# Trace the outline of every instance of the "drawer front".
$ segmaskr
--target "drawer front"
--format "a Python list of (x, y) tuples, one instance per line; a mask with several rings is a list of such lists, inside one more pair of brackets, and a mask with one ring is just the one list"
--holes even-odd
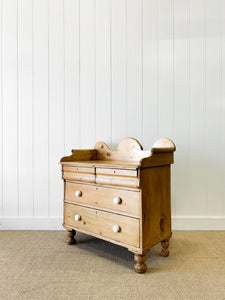
[(95, 176), (94, 174), (84, 173), (65, 172), (63, 172), (62, 178), (67, 180), (76, 181), (86, 182), (95, 183)]
[(115, 176), (105, 175), (97, 174), (99, 175), (96, 175), (96, 183), (98, 184), (112, 186), (121, 186), (125, 187), (138, 188), (140, 185), (140, 180), (136, 177)]
[(62, 170), (65, 172), (72, 172), (85, 173), (89, 173), (94, 174), (95, 172), (95, 167), (87, 167), (77, 166), (73, 166), (63, 165)]
[(96, 174), (109, 175), (121, 176), (130, 177), (137, 177), (138, 175), (137, 169), (124, 169), (108, 168), (101, 168), (97, 167), (96, 170)]
[(117, 241), (136, 247), (139, 247), (139, 219), (129, 217), (106, 212), (99, 210), (84, 207), (77, 205), (65, 203), (64, 206), (64, 223), (67, 225), (79, 230), (80, 229)]
[(94, 183), (95, 181), (95, 167), (89, 167), (75, 166), (71, 166), (63, 165), (62, 170), (62, 178), (67, 180), (76, 181), (86, 182), (90, 182)]
[(131, 215), (139, 217), (141, 214), (141, 206), (140, 191), (131, 191), (113, 188), (101, 187), (93, 185), (81, 184), (66, 182), (65, 187), (65, 201), (73, 203), (84, 204), (90, 205), (99, 208), (105, 208), (115, 210), (119, 212), (124, 212)]

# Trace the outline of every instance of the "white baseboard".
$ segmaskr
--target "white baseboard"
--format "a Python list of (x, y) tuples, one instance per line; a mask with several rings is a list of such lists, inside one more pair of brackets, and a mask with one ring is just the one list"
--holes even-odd
[[(62, 224), (64, 219), (61, 217), (0, 217), (0, 230), (63, 230)], [(172, 217), (172, 229), (175, 230), (225, 230), (225, 217)]]
[(63, 221), (63, 217), (0, 217), (0, 230), (61, 230), (63, 229), (62, 225)]
[[(62, 224), (64, 219), (61, 217), (0, 217), (0, 230), (63, 230)], [(225, 230), (225, 217), (172, 217), (172, 229), (175, 230)]]
[(211, 216), (207, 217), (198, 217), (192, 216), (188, 217), (184, 216), (186, 217), (173, 217), (172, 220), (172, 226), (173, 230), (225, 230), (225, 217), (215, 217)]

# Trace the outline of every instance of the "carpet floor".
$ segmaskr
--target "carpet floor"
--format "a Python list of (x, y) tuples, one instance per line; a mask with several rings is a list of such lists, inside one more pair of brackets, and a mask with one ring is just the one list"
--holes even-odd
[(77, 245), (66, 245), (66, 235), (64, 231), (0, 231), (0, 299), (84, 299), (197, 299), (225, 299), (225, 231), (175, 231), (171, 240), (170, 249), (170, 256), (165, 258), (160, 255), (161, 246), (157, 245), (151, 249), (147, 256), (148, 271), (144, 274), (136, 274), (133, 268), (133, 254), (124, 248), (80, 233), (77, 234)]

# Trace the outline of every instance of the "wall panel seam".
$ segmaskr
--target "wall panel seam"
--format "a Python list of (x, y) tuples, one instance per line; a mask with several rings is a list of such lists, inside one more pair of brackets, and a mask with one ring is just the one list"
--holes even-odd
[(79, 55), (78, 53), (79, 57), (79, 67), (78, 65), (79, 69), (79, 148), (81, 148), (81, 99), (80, 95), (81, 96), (80, 90), (81, 88), (80, 79), (81, 71), (80, 73), (81, 67), (81, 63), (80, 46), (80, 32), (81, 34), (80, 25), (81, 27), (80, 20), (80, 1), (82, 0), (78, 0), (78, 7), (79, 13), (78, 11), (79, 17), (79, 30), (78, 28), (79, 32)]
[(1, 46), (0, 44), (1, 50), (1, 92), (0, 90), (1, 94), (1, 136), (2, 140), (1, 147), (2, 150), (1, 155), (1, 163), (2, 167), (1, 171), (2, 175), (1, 182), (2, 187), (1, 196), (2, 197), (1, 202), (1, 213), (3, 216), (3, 173), (4, 175), (3, 170), (3, 58), (2, 51), (3, 49), (2, 44), (3, 38), (2, 40), (3, 26), (3, 1), (1, 1), (1, 37)]
[(155, 0), (157, 1), (156, 9), (157, 7), (157, 34), (156, 32), (157, 38), (157, 136), (159, 139), (160, 123), (160, 111), (159, 94), (159, 0)]
[[(188, 10), (189, 8), (188, 16), (189, 20), (187, 21), (189, 22), (188, 27), (188, 53), (189, 57), (188, 68), (189, 68), (188, 73), (188, 112), (188, 130), (189, 134), (188, 147), (188, 156), (190, 169), (190, 175), (192, 172), (192, 163), (191, 156), (192, 158), (191, 147), (191, 121), (190, 123), (191, 117), (191, 97), (190, 99), (191, 91), (191, 83), (190, 85), (191, 80), (190, 76), (191, 62), (191, 57), (190, 59), (191, 53), (191, 41), (190, 43), (191, 37), (191, 3), (190, 1), (192, 0), (189, 0), (188, 3)], [(193, 210), (193, 200), (192, 200), (191, 201), (191, 210)], [(190, 193), (192, 193), (192, 188), (191, 186)], [(191, 200), (192, 198), (191, 196)]]
[(50, 216), (50, 160), (49, 162), (50, 154), (50, 141), (49, 143), (50, 132), (49, 113), (50, 105), (49, 101), (50, 97), (49, 90), (50, 92), (50, 81), (49, 66), (50, 68), (49, 59), (50, 55), (49, 54), (49, 31), (49, 4), (50, 6), (49, 1), (51, 0), (47, 0), (47, 9), (48, 27), (47, 31), (48, 29), (48, 216)]
[(63, 10), (62, 14), (63, 18), (63, 123), (64, 129), (63, 127), (64, 141), (64, 155), (66, 155), (65, 151), (66, 145), (66, 117), (65, 100), (65, 0), (63, 0)]
[(113, 119), (112, 114), (112, 92), (113, 94), (112, 89), (112, 0), (108, 0), (110, 1), (110, 20), (109, 24), (110, 28), (110, 111), (111, 109), (110, 116), (110, 125), (111, 145), (112, 147), (112, 138), (113, 136), (112, 131), (113, 133), (112, 126), (112, 117)]
[(94, 94), (95, 110), (95, 140), (96, 142), (97, 130), (96, 122), (97, 118), (97, 113), (96, 96), (96, 57), (97, 53), (96, 48), (97, 47), (96, 44), (96, 18), (97, 8), (96, 8), (97, 6), (96, 1), (98, 0), (94, 0)]
[[(223, 37), (224, 39), (223, 32), (223, 0), (221, 0), (220, 3), (220, 35), (221, 37), (220, 42), (221, 50), (220, 48), (221, 62), (221, 72), (220, 77), (221, 75), (221, 81), (220, 100), (220, 110), (221, 126), (220, 131), (221, 129), (221, 147), (223, 150), (221, 151), (225, 151), (224, 147), (224, 143), (223, 138), (224, 133), (223, 114)], [(221, 213), (223, 216), (224, 209), (224, 205), (222, 199), (223, 195), (221, 195)], [(225, 168), (225, 159), (223, 155), (222, 164), (222, 170), (224, 170)], [(223, 179), (223, 174), (221, 174), (222, 176)]]
[(19, 85), (18, 87), (19, 73), (18, 63), (19, 59), (18, 46), (18, 40), (19, 36), (18, 29), (19, 29), (18, 22), (18, 13), (19, 15), (18, 7), (19, 3), (17, 2), (20, 0), (17, 0), (16, 5), (18, 6), (16, 7), (17, 13), (17, 21), (16, 19), (17, 27), (17, 31), (16, 44), (17, 50), (16, 48), (17, 54), (17, 92), (16, 90), (17, 96), (17, 133), (17, 212), (18, 216), (20, 215), (19, 206), (20, 202), (19, 191), (20, 187), (19, 186)]
[(126, 0), (126, 7), (125, 12), (126, 10), (126, 17), (125, 15), (126, 21), (126, 53), (125, 51), (126, 55), (126, 60), (125, 58), (126, 64), (126, 80), (125, 85), (126, 85), (125, 89), (126, 93), (126, 106), (125, 104), (126, 110), (126, 117), (125, 115), (126, 121), (126, 129), (125, 127), (126, 137), (127, 135), (127, 131), (128, 133), (127, 126), (127, 105), (128, 101), (127, 96), (127, 63), (128, 65), (127, 60), (127, 38), (128, 26), (127, 17), (128, 19), (127, 14), (127, 10), (128, 4), (127, 6), (127, 1), (128, 1), (130, 0)]
[[(203, 152), (204, 150), (204, 162), (205, 172), (207, 175), (207, 142), (206, 125), (207, 120), (206, 115), (207, 106), (206, 99), (206, 92), (207, 88), (206, 83), (206, 68), (207, 64), (206, 59), (206, 0), (204, 2), (204, 38), (205, 54), (204, 52), (205, 58), (205, 66), (204, 71), (205, 75), (204, 82), (205, 80), (204, 93), (204, 147), (205, 145)], [(205, 193), (206, 204), (208, 207), (208, 203), (207, 194), (208, 196), (207, 189), (207, 176), (206, 174), (204, 179), (206, 188)]]
[(35, 205), (34, 203), (35, 199), (34, 186), (35, 182), (34, 184), (34, 0), (32, 0), (32, 147), (33, 151), (32, 156), (32, 164), (33, 184), (33, 217), (35, 213), (34, 210)]
[(143, 20), (144, 22), (143, 14), (144, 4), (144, 0), (141, 0), (141, 122), (142, 120), (141, 129), (141, 141), (142, 145), (144, 144), (143, 137), (143, 131), (144, 133), (143, 126), (144, 126), (143, 121), (143, 76), (143, 50), (143, 38), (144, 32), (143, 34), (144, 27)]

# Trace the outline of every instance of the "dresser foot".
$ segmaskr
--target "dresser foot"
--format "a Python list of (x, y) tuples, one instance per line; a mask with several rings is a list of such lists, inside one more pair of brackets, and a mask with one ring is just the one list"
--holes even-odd
[(161, 242), (162, 248), (163, 248), (161, 252), (161, 255), (165, 257), (169, 256), (169, 249), (168, 251), (169, 243), (169, 239), (169, 238), (162, 241)]
[(147, 267), (145, 263), (146, 259), (147, 259), (146, 255), (135, 254), (134, 256), (134, 260), (136, 261), (135, 267), (135, 271), (138, 273), (145, 273), (147, 269)]
[(67, 240), (67, 244), (71, 245), (76, 243), (76, 239), (74, 237), (76, 233), (76, 231), (74, 230), (67, 230), (67, 238), (68, 236)]

